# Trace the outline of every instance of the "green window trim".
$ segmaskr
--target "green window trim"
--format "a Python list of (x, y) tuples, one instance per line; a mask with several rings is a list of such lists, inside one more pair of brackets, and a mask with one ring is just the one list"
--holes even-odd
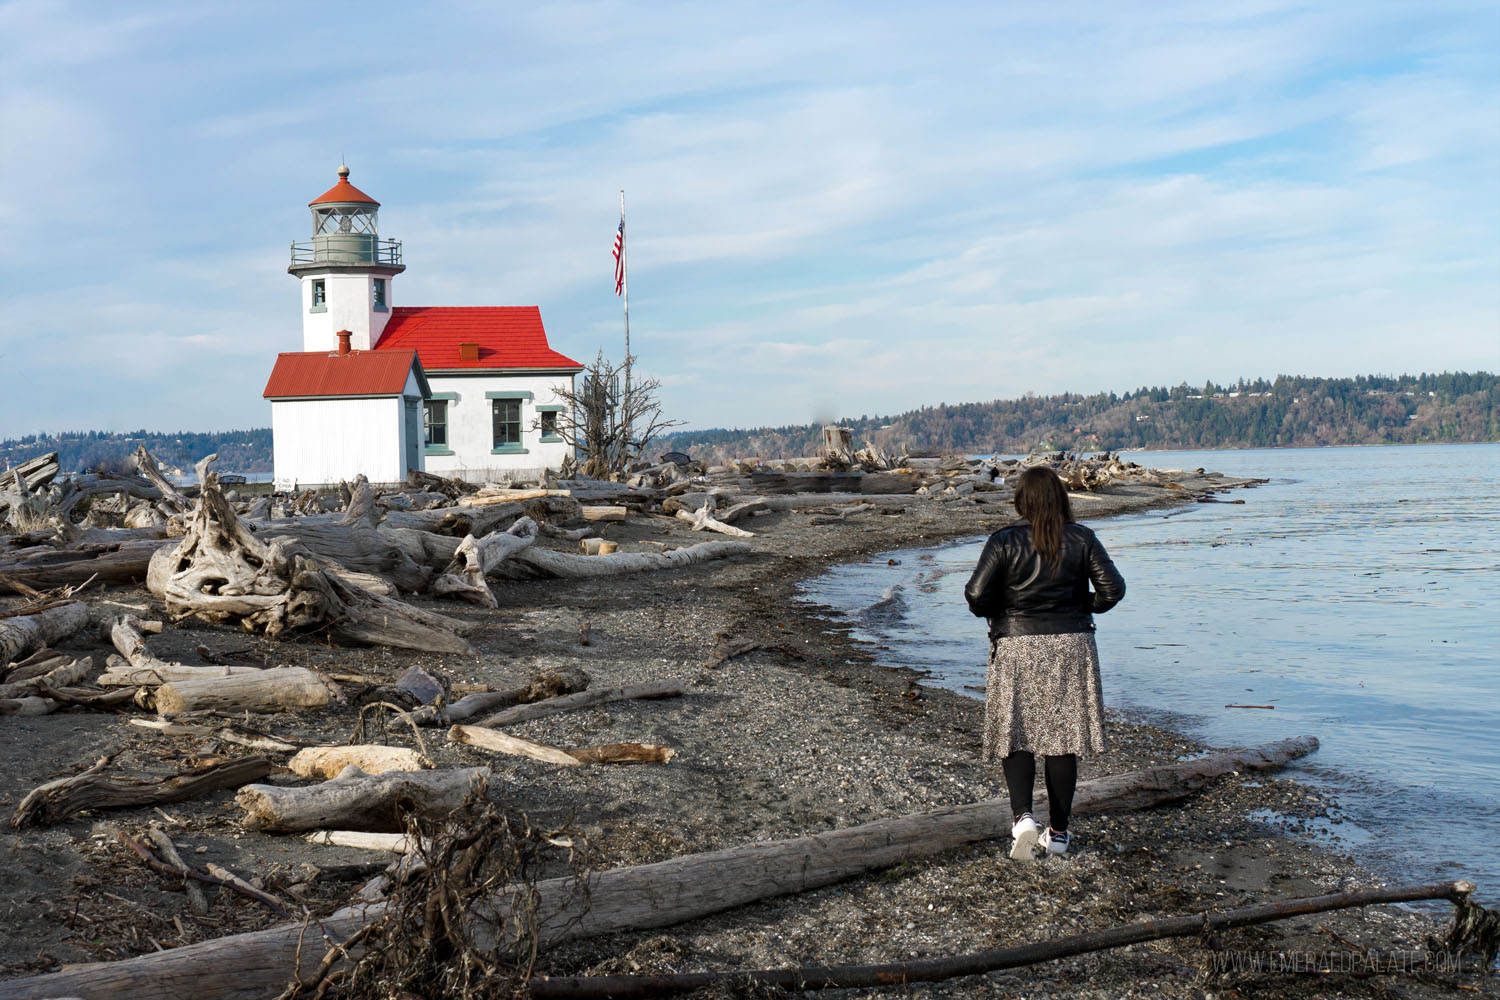
[(533, 408), (539, 412), (561, 412), (566, 410), (566, 406), (559, 404), (539, 404)]
[(326, 305), (315, 305), (310, 307), (309, 312), (312, 313), (326, 313), (328, 310)]
[(431, 400), (457, 402), (460, 398), (458, 393), (452, 392), (434, 392), (429, 394), (427, 398)]
[(559, 435), (549, 435), (545, 434), (540, 437), (540, 443), (566, 443), (564, 438)]
[(453, 456), (455, 452), (444, 446), (427, 445), (425, 448), (425, 455), (430, 456)]
[(496, 392), (486, 392), (484, 397), (488, 400), (507, 399), (532, 400), (534, 394), (529, 391), (500, 391)]
[(495, 455), (512, 454), (528, 454), (530, 450), (520, 445), (503, 445), (492, 448), (491, 454)]

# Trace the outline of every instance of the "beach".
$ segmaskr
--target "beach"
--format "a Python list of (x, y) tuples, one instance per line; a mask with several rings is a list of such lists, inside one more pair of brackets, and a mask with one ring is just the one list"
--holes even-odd
[[(755, 554), (680, 570), (597, 579), (495, 582), (497, 612), (419, 598), (414, 603), (472, 622), (478, 658), (271, 640), (233, 628), (183, 622), (151, 640), (161, 658), (198, 664), (200, 645), (234, 663), (305, 666), (393, 680), (413, 664), (496, 689), (524, 683), (542, 667), (580, 666), (598, 687), (674, 678), (687, 686), (685, 697), (605, 705), (509, 727), (512, 735), (563, 748), (636, 741), (674, 748), (671, 765), (564, 768), (450, 744), (430, 729), (426, 748), (438, 767), (488, 765), (493, 797), (544, 829), (573, 831), (586, 863), (600, 870), (828, 830), (1005, 795), (1002, 778), (979, 760), (981, 701), (924, 685), (920, 670), (889, 668), (838, 619), (798, 599), (800, 584), (839, 561), (991, 531), (1010, 520), (1009, 509), (959, 499), (817, 524), (807, 512), (775, 511), (747, 520)], [(540, 955), (538, 972), (555, 975), (748, 969), (893, 961), (964, 954), (1131, 922), (1376, 885), (1374, 875), (1298, 833), (1327, 812), (1328, 801), (1301, 783), (1265, 774), (1228, 776), (1174, 805), (1138, 812), (1075, 816), (1075, 851), (1065, 858), (1016, 863), (1007, 858), (1008, 828), (995, 838), (800, 894), (777, 897), (673, 926), (571, 942)], [(7, 862), (0, 931), (8, 940), (0, 975), (8, 979), (75, 963), (111, 960), (270, 925), (275, 918), (249, 900), (212, 891), (209, 918), (188, 917), (183, 896), (118, 844), (116, 834), (163, 823), (185, 856), (221, 865), (271, 888), (297, 885), (310, 906), (337, 904), (352, 886), (306, 879), (302, 867), (368, 863), (369, 853), (242, 829), (231, 791), (162, 808), (106, 812), (3, 835)], [(1454, 979), (1257, 972), (1206, 976), (1211, 961), (1201, 940), (1180, 938), (940, 983), (826, 994), (870, 997), (1215, 996), (1424, 996), (1449, 995)], [(200, 758), (207, 749), (128, 728), (115, 716), (80, 713), (4, 720), (8, 765), (0, 779), (0, 805), (8, 814), (30, 789), (112, 752), (124, 770), (159, 772)], [(1443, 922), (1430, 911), (1375, 906), (1281, 921), (1219, 934), (1214, 945), (1225, 954), (1338, 952), (1351, 943), (1384, 951), (1421, 950)], [(1110, 752), (1081, 762), (1081, 779), (1177, 762), (1209, 749), (1180, 734), (1111, 712)], [(255, 724), (283, 738), (330, 743), (348, 742), (358, 712), (342, 705), (325, 711), (262, 717)], [(1171, 490), (1128, 484), (1074, 499), (1083, 521), (1185, 502)], [(699, 540), (681, 519), (635, 516), (608, 531), (625, 552)], [(146, 591), (113, 589), (94, 601), (97, 613), (160, 614)], [(721, 634), (762, 646), (717, 665), (706, 663)], [(1186, 473), (1182, 491), (1235, 490), (1255, 483)], [(83, 632), (59, 645), (65, 651), (101, 653), (97, 637)], [(409, 735), (393, 723), (385, 739), (406, 746)], [(1247, 818), (1253, 813), (1283, 817), (1275, 825)], [(704, 996), (758, 995), (722, 989)], [(1253, 491), (1222, 496), (1255, 502)]]

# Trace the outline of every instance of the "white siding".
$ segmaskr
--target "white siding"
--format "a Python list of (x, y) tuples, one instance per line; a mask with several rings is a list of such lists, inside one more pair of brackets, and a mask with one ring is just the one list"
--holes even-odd
[[(557, 469), (572, 450), (563, 442), (541, 442), (538, 406), (562, 404), (556, 389), (571, 387), (572, 379), (567, 375), (502, 375), (456, 376), (427, 372), (428, 381), (434, 399), (444, 394), (456, 394), (458, 399), (448, 399), (448, 456), (428, 450), (425, 460), (426, 471), (442, 476), (456, 476), (472, 482), (498, 482), (540, 478), (547, 469)], [(486, 396), (490, 392), (530, 392), (532, 397), (521, 402), (522, 453), (493, 454), (492, 401)]]
[[(275, 476), (278, 481), (290, 480), (302, 486), (326, 485), (352, 479), (362, 472), (374, 483), (399, 483), (405, 479), (402, 448), (403, 399), (399, 397), (272, 401)], [(414, 395), (420, 395), (413, 376), (407, 386)]]
[[(336, 331), (348, 329), (351, 333), (351, 347), (356, 350), (369, 350), (377, 342), (390, 316), (389, 310), (394, 304), (394, 278), (386, 278), (386, 310), (376, 311), (373, 307), (373, 282), (381, 276), (355, 273), (318, 273), (302, 276), (303, 351), (333, 351), (337, 349)], [(314, 279), (325, 281), (326, 311), (311, 312)]]

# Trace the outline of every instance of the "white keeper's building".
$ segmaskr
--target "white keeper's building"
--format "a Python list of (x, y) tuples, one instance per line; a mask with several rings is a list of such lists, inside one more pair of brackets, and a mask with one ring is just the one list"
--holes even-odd
[(289, 272), (300, 279), (303, 351), (279, 354), (263, 394), (272, 404), (275, 481), (282, 488), (330, 485), (363, 473), (374, 483), (401, 483), (412, 469), (479, 482), (533, 479), (560, 466), (571, 450), (558, 432), (566, 407), (557, 390), (570, 388), (582, 365), (550, 348), (538, 307), (396, 307), (393, 280), (405, 270), (400, 242), (378, 237), (378, 202), (350, 184), (348, 166), (340, 166), (338, 183), (311, 203), (313, 230), (311, 242), (293, 244)]

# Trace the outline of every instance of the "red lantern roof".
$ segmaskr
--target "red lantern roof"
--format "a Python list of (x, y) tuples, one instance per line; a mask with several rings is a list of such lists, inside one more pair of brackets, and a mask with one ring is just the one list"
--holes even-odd
[(338, 171), (339, 180), (334, 186), (312, 201), (309, 206), (332, 202), (337, 203), (341, 202), (364, 203), (379, 206), (377, 201), (354, 186), (348, 181), (349, 169), (346, 165), (341, 165)]
[[(582, 365), (550, 348), (537, 306), (517, 307), (393, 307), (375, 352), (394, 350), (417, 351), (425, 371), (464, 369), (582, 371)], [(460, 349), (464, 345), (474, 345), (467, 353)]]

